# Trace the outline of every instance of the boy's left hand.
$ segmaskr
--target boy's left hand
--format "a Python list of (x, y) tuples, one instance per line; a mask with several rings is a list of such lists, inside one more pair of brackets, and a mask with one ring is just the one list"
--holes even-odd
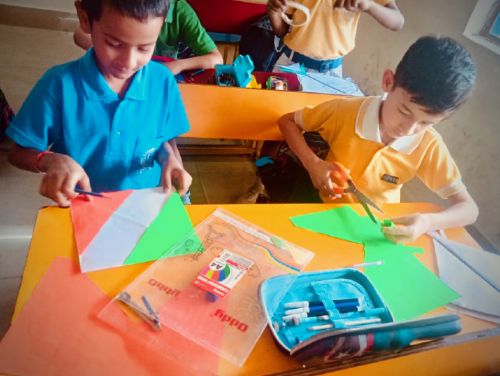
[(416, 214), (391, 219), (396, 226), (386, 227), (382, 227), (384, 234), (387, 238), (395, 243), (405, 243), (414, 241), (429, 230), (429, 222), (425, 214), (416, 213)]
[(188, 192), (192, 182), (192, 178), (190, 174), (186, 171), (182, 165), (175, 156), (171, 154), (168, 158), (164, 163), (162, 172), (161, 181), (164, 191), (166, 192), (170, 191), (175, 188), (180, 195), (183, 196)]

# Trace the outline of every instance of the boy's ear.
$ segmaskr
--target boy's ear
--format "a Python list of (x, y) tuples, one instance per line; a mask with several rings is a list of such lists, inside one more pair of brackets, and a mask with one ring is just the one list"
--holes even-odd
[(86, 11), (82, 8), (81, 1), (78, 0), (74, 2), (77, 13), (79, 19), (80, 27), (85, 33), (90, 34), (91, 30), (91, 27), (89, 18)]
[(387, 93), (391, 92), (394, 87), (395, 81), (395, 76), (393, 71), (389, 69), (386, 69), (383, 74), (382, 81), (382, 89)]

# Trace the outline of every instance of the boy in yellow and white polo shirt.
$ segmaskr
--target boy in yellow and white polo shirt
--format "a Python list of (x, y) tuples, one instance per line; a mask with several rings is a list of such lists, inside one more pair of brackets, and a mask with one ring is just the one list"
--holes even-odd
[[(419, 39), (407, 50), (395, 73), (388, 69), (383, 73), (382, 87), (387, 93), (387, 97), (340, 98), (309, 108), (282, 116), (279, 120), (279, 126), (288, 144), (307, 171), (314, 187), (318, 190), (323, 201), (335, 201), (334, 184), (331, 174), (338, 169), (337, 162), (349, 169), (352, 180), (363, 193), (379, 204), (400, 201), (400, 192), (402, 185), (417, 176), (431, 189), (443, 198), (448, 199), (451, 205), (439, 213), (416, 214), (395, 220), (403, 226), (383, 229), (387, 236), (396, 241), (413, 240), (427, 231), (471, 224), (477, 219), (478, 208), (462, 181), (459, 171), (442, 139), (432, 127), (446, 118), (467, 99), (474, 84), (476, 74), (474, 62), (467, 50), (452, 39), (427, 36)], [(319, 159), (305, 142), (302, 131), (318, 131), (329, 145), (330, 150), (326, 160)]]
[[(290, 65), (294, 63), (301, 63), (310, 71), (328, 74), (333, 74), (342, 77), (342, 58), (354, 49), (356, 32), (361, 13), (367, 13), (385, 27), (391, 30), (398, 31), (403, 27), (404, 19), (394, 0), (294, 0), (310, 10), (310, 21), (302, 26), (290, 26), (284, 22), (280, 14), (284, 12), (290, 14), (290, 10), (287, 10), (287, 0), (269, 0), (267, 7), (271, 24), (276, 35), (283, 38), (284, 45), (283, 52), (275, 65)], [(305, 14), (295, 9), (292, 13), (292, 24), (300, 25), (304, 23)]]

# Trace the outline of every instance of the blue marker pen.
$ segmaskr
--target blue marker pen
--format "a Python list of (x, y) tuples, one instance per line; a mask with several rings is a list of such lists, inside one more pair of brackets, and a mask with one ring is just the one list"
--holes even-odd
[[(323, 306), (313, 306), (311, 307), (307, 307), (297, 308), (285, 311), (285, 315), (289, 316), (294, 315), (302, 314), (306, 314), (309, 316), (311, 316), (328, 315), (328, 313)], [(308, 314), (311, 313), (311, 315)]]
[[(299, 303), (308, 303), (306, 304), (302, 304), (302, 306), (294, 309), (286, 310), (284, 314), (288, 315), (303, 312), (315, 312), (320, 310), (324, 311), (326, 306), (321, 302), (296, 302)], [(359, 303), (356, 298), (356, 301), (346, 302), (340, 302), (338, 303), (334, 301), (334, 306), (340, 313), (351, 312), (357, 311)]]
[[(284, 304), (284, 308), (297, 308), (313, 306), (323, 305), (323, 301), (296, 301), (292, 302), (288, 302)], [(345, 299), (332, 299), (333, 303), (337, 306), (342, 306), (346, 305), (348, 306), (355, 305), (359, 305), (359, 299), (357, 298), (347, 298)]]

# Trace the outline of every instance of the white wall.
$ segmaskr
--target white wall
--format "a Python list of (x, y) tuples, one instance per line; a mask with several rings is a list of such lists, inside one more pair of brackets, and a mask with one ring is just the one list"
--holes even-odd
[[(364, 15), (358, 31), (357, 46), (351, 55), (347, 57), (344, 67), (346, 74), (353, 77), (370, 95), (380, 93), (380, 77), (385, 68), (394, 69), (407, 48), (420, 36), (431, 33), (449, 36), (457, 40), (470, 51), (477, 65), (478, 74), (476, 87), (472, 98), (449, 119), (437, 126), (437, 130), (441, 133), (459, 166), (465, 182), (480, 208), (480, 216), (475, 226), (500, 250), (500, 176), (498, 166), (500, 162), (499, 132), (500, 106), (500, 56), (462, 36), (462, 34), (477, 0), (398, 0), (397, 2), (406, 19), (404, 29), (397, 33), (385, 30), (368, 16)], [(430, 201), (434, 196), (422, 190), (422, 184), (411, 184), (405, 192), (405, 197), (415, 201)]]
[(1, 4), (16, 6), (41, 9), (52, 10), (68, 12), (74, 12), (74, 0), (1, 0), (0, 3)]

